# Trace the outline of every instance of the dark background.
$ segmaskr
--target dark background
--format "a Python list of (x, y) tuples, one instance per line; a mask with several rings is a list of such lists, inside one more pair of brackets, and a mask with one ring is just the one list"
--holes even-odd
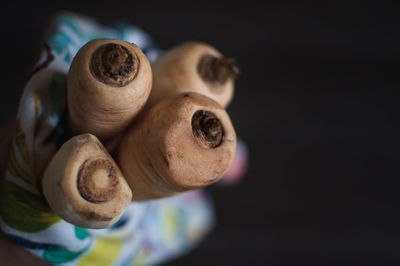
[(113, 1), (106, 3), (78, 1), (42, 3), (1, 2), (0, 6), (1, 60), (1, 126), (14, 117), (21, 90), (26, 82), (40, 44), (41, 33), (51, 15), (60, 10), (76, 11), (109, 22), (120, 18), (140, 27), (151, 35), (161, 48), (166, 49), (186, 40), (199, 40), (212, 44), (226, 55), (237, 57), (242, 69), (234, 100), (228, 109), (238, 134), (248, 145), (250, 153), (250, 168), (242, 183), (232, 187), (213, 186), (209, 189), (214, 197), (219, 224), (193, 252), (167, 265), (400, 265), (399, 166), (400, 137), (399, 109), (400, 9), (391, 2), (359, 3), (327, 4), (319, 5), (285, 1), (265, 2), (240, 1), (231, 3), (214, 1), (184, 2)]

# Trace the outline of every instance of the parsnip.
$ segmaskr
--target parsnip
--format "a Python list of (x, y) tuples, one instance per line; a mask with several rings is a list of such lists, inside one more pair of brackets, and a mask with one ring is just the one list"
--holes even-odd
[(52, 210), (61, 217), (67, 221), (81, 227), (90, 228), (107, 228), (118, 220), (132, 199), (132, 192), (121, 173), (117, 165), (96, 137), (90, 134), (84, 134), (73, 137), (62, 145), (49, 164), (45, 172), (42, 182), (43, 192)]
[(191, 92), (177, 95), (164, 99), (142, 114), (134, 124), (127, 131), (123, 137), (116, 153), (116, 160), (125, 176), (128, 183), (133, 192), (133, 201), (139, 201), (173, 195), (179, 192), (206, 186), (220, 179), (228, 169), (233, 161), (236, 150), (236, 135), (228, 114), (221, 105), (208, 97), (200, 94)]
[(105, 39), (98, 39), (89, 42), (81, 48), (73, 60), (68, 74), (67, 85), (67, 99), (70, 129), (73, 135), (85, 133), (95, 134), (100, 140), (104, 141), (121, 132), (132, 120), (141, 109), (147, 100), (151, 89), (152, 79), (152, 73), (150, 63), (138, 46), (121, 40)]
[(163, 54), (152, 64), (153, 76), (153, 86), (149, 100), (148, 106), (152, 106), (163, 98), (183, 92), (191, 91), (203, 94), (215, 100), (224, 107), (228, 105), (233, 97), (234, 89), (234, 80), (239, 72), (238, 66), (235, 59), (225, 57), (217, 50), (213, 47), (207, 44), (199, 42), (186, 42), (167, 51)]

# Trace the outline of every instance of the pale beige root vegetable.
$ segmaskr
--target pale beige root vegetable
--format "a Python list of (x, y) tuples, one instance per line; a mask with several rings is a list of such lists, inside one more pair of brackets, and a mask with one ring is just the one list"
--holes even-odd
[(153, 77), (153, 87), (149, 99), (149, 106), (153, 105), (163, 98), (186, 91), (191, 91), (203, 94), (215, 100), (224, 107), (228, 105), (233, 97), (234, 89), (234, 81), (239, 71), (236, 61), (232, 58), (225, 57), (217, 50), (213, 47), (205, 43), (197, 42), (186, 42), (167, 51), (159, 57), (156, 61), (152, 63)]
[(138, 46), (124, 41), (112, 39), (98, 39), (89, 42), (81, 48), (73, 60), (68, 74), (67, 85), (67, 99), (70, 129), (73, 135), (85, 133), (90, 133), (95, 135), (102, 141), (106, 140), (122, 131), (142, 108), (146, 102), (151, 89), (152, 79), (152, 73), (150, 63)]
[(221, 105), (206, 96), (191, 92), (177, 95), (164, 99), (142, 114), (126, 132), (122, 139), (116, 154), (116, 159), (133, 193), (133, 201), (139, 201), (169, 196), (185, 191), (206, 186), (220, 179), (232, 164), (236, 151), (236, 135), (229, 116)]
[(100, 142), (94, 135), (88, 134), (83, 134), (74, 137), (64, 143), (52, 159), (45, 172), (42, 182), (43, 192), (52, 210), (58, 215), (67, 221), (81, 227), (90, 228), (107, 228), (118, 220), (132, 199), (132, 193), (121, 172), (116, 164)]

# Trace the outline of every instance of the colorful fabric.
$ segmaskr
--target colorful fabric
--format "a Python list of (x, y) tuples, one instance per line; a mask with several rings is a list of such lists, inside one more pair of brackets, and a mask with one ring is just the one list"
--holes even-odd
[(78, 50), (88, 41), (98, 38), (114, 38), (136, 43), (152, 62), (161, 52), (144, 32), (133, 26), (121, 23), (106, 27), (89, 18), (69, 13), (61, 13), (55, 16), (48, 30), (40, 57), (22, 94), (16, 119), (16, 125), (4, 188), (1, 193), (2, 201), (0, 208), (0, 226), (5, 233), (22, 247), (51, 264), (62, 265), (149, 265), (158, 264), (189, 250), (203, 238), (213, 225), (214, 217), (212, 202), (203, 190), (192, 191), (168, 198), (130, 204), (120, 220), (108, 229), (86, 229), (78, 227), (63, 220), (52, 212), (41, 192), (40, 179), (49, 161), (65, 140), (64, 131), (66, 112), (65, 104), (66, 76), (71, 62)]

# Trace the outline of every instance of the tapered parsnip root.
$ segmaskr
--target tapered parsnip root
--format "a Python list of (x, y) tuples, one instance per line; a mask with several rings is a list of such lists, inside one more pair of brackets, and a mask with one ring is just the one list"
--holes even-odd
[(85, 133), (93, 134), (103, 141), (109, 139), (123, 130), (143, 107), (150, 93), (152, 81), (152, 73), (150, 64), (143, 52), (134, 44), (119, 40), (107, 39), (98, 39), (89, 42), (79, 50), (72, 63), (68, 74), (67, 85), (67, 98), (70, 129), (73, 135)]
[(167, 51), (162, 55), (152, 64), (153, 74), (153, 86), (151, 94), (149, 98), (149, 106), (153, 105), (163, 98), (187, 91), (191, 91), (203, 94), (215, 100), (225, 108), (232, 99), (234, 90), (234, 80), (239, 72), (238, 66), (235, 59), (225, 57), (213, 47), (207, 44), (198, 42), (188, 42), (177, 46)]
[(104, 228), (108, 227), (117, 221), (132, 199), (132, 192), (129, 187), (116, 164), (100, 142), (94, 135), (88, 134), (83, 134), (74, 137), (64, 143), (52, 159), (45, 172), (42, 182), (43, 192), (52, 210), (61, 217), (67, 221), (81, 227), (90, 228)]
[(164, 99), (142, 114), (131, 128), (127, 130), (116, 153), (116, 159), (129, 185), (133, 191), (133, 200), (138, 201), (169, 196), (183, 191), (206, 186), (220, 179), (228, 169), (233, 161), (236, 150), (236, 135), (229, 117), (223, 107), (213, 100), (203, 95), (191, 92)]

